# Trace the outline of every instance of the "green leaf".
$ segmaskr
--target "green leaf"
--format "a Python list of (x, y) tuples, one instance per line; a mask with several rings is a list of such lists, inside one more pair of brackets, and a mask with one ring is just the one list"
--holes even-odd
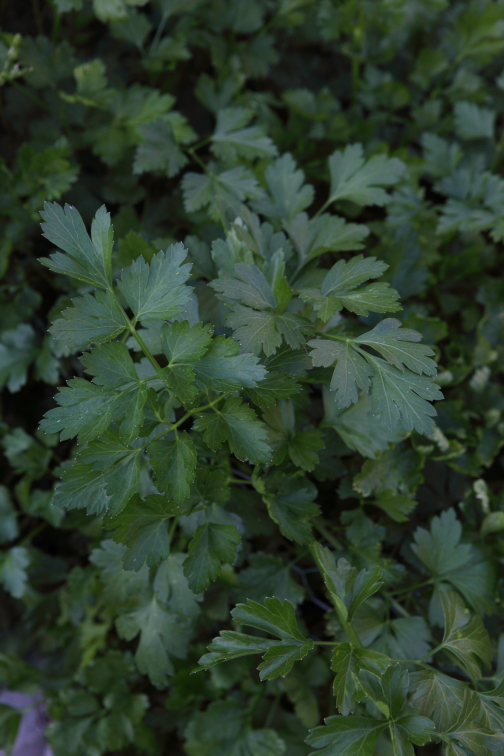
[(184, 572), (188, 579), (189, 586), (195, 593), (199, 593), (207, 587), (211, 581), (215, 580), (219, 573), (222, 562), (230, 564), (234, 561), (236, 550), (241, 540), (237, 529), (232, 525), (219, 524), (208, 521), (203, 525), (199, 526), (196, 530), (188, 548), (188, 557), (184, 564)]
[(178, 509), (168, 502), (164, 496), (150, 495), (143, 500), (138, 496), (134, 496), (120, 513), (114, 516), (108, 514), (104, 519), (103, 525), (105, 529), (114, 530), (114, 539), (128, 547), (128, 551), (124, 554), (124, 563), (125, 569), (138, 571), (146, 561), (149, 567), (156, 565), (162, 560), (167, 558), (169, 554), (168, 520), (178, 513)]
[(161, 689), (167, 685), (167, 676), (173, 674), (173, 665), (170, 657), (181, 659), (185, 658), (189, 641), (188, 626), (181, 616), (166, 609), (154, 596), (151, 600), (131, 611), (120, 615), (116, 621), (116, 626), (119, 637), (129, 641), (139, 635), (139, 640), (135, 654), (135, 661), (139, 671), (147, 675), (154, 686)]
[(145, 172), (160, 172), (171, 178), (177, 174), (187, 164), (188, 159), (175, 142), (172, 125), (161, 117), (154, 121), (141, 125), (138, 130), (142, 139), (136, 150), (133, 168), (133, 174), (141, 174)]
[(198, 323), (191, 326), (188, 321), (183, 321), (164, 325), (161, 331), (161, 341), (163, 352), (167, 357), (169, 366), (183, 362), (193, 362), (203, 357), (212, 342), (212, 338), (213, 329)]
[(402, 328), (399, 320), (391, 318), (386, 318), (370, 331), (363, 334), (355, 339), (355, 343), (364, 344), (371, 347), (389, 362), (403, 372), (407, 368), (418, 374), (435, 375), (437, 370), (436, 363), (429, 357), (435, 353), (431, 348), (425, 345), (414, 343), (421, 340), (421, 334), (410, 329)]
[(304, 600), (305, 591), (293, 578), (289, 566), (285, 564), (281, 558), (268, 553), (258, 552), (250, 555), (248, 559), (250, 566), (239, 572), (236, 590), (239, 598), (245, 600), (249, 598), (255, 601), (262, 602), (266, 596), (273, 596), (282, 601), (287, 600), (295, 606)]
[(369, 230), (366, 226), (346, 222), (343, 218), (323, 214), (318, 217), (309, 220), (307, 213), (299, 213), (292, 220), (284, 221), (284, 226), (290, 237), (296, 249), (299, 259), (299, 268), (324, 253), (330, 251), (334, 252), (360, 249), (364, 246), (362, 242), (369, 235)]
[(386, 656), (378, 652), (368, 649), (353, 648), (349, 643), (344, 642), (339, 644), (334, 651), (331, 662), (331, 668), (336, 674), (333, 685), (333, 691), (336, 698), (336, 705), (342, 715), (346, 716), (355, 711), (356, 701), (361, 701), (365, 694), (359, 679), (360, 670), (365, 670), (380, 677), (386, 669), (393, 662)]
[(111, 343), (102, 346), (98, 346), (89, 353), (82, 354), (80, 360), (88, 374), (93, 376), (92, 382), (109, 389), (125, 387), (138, 382), (138, 375), (134, 364), (126, 345), (119, 343)]
[(413, 499), (402, 494), (396, 494), (390, 490), (379, 492), (376, 499), (373, 503), (381, 509), (392, 519), (396, 522), (408, 522), (410, 513), (417, 507), (417, 502)]
[(494, 133), (496, 111), (479, 106), (475, 103), (467, 102), (457, 102), (454, 107), (455, 126), (457, 134), (461, 139), (469, 140), (476, 139), (494, 139)]
[(268, 513), (272, 520), (278, 524), (283, 535), (299, 544), (307, 544), (311, 540), (312, 534), (311, 519), (319, 514), (319, 508), (314, 500), (317, 494), (316, 489), (311, 482), (304, 478), (300, 480), (296, 478), (284, 477), (277, 477), (272, 483), (269, 490), (263, 497), (268, 509)]
[(432, 518), (430, 532), (420, 527), (414, 533), (414, 543), (411, 548), (433, 576), (435, 580), (449, 583), (458, 590), (468, 603), (478, 612), (489, 613), (493, 611), (495, 576), (492, 567), (472, 545), (461, 543), (462, 527), (454, 509), (449, 509)]
[(187, 251), (181, 242), (169, 247), (166, 253), (160, 251), (148, 264), (141, 256), (135, 260), (127, 270), (123, 272), (121, 279), (118, 283), (119, 288), (129, 306), (133, 312), (136, 321), (167, 320), (181, 314), (190, 298), (191, 289), (184, 285), (190, 275), (191, 264), (182, 265), (187, 255)]
[(168, 497), (178, 505), (182, 504), (188, 497), (190, 493), (190, 486), (194, 479), (197, 460), (196, 450), (193, 442), (187, 432), (183, 431), (170, 440), (162, 439), (149, 444), (148, 450), (152, 466), (156, 474), (155, 479), (158, 490), (166, 493)]
[(244, 350), (249, 350), (258, 355), (262, 350), (266, 356), (276, 353), (282, 342), (282, 337), (276, 328), (276, 315), (270, 311), (259, 311), (236, 304), (232, 313), (226, 317), (226, 323), (234, 330), (234, 336)]
[[(381, 734), (387, 727), (386, 721), (354, 715), (346, 716), (337, 715), (325, 719), (325, 725), (311, 730), (305, 742), (310, 746), (321, 751), (322, 756), (372, 756), (376, 745)], [(316, 756), (315, 750), (309, 756)]]
[[(418, 659), (426, 657), (431, 648), (431, 635), (427, 623), (422, 616), (409, 616), (407, 617), (400, 617), (387, 622), (380, 623), (380, 636), (373, 643), (373, 648), (395, 659)], [(362, 613), (364, 623), (371, 613), (371, 605), (365, 605)], [(358, 610), (354, 618), (357, 633), (360, 633), (359, 619), (361, 614)], [(374, 624), (372, 634), (375, 635)]]
[(149, 578), (149, 571), (146, 565), (138, 572), (125, 571), (122, 562), (127, 547), (108, 539), (101, 542), (98, 547), (92, 550), (89, 559), (92, 564), (100, 568), (100, 578), (104, 585), (103, 596), (106, 601), (119, 606), (127, 604), (132, 600), (135, 605), (139, 597), (148, 594)]
[(270, 197), (255, 203), (255, 207), (258, 212), (268, 217), (289, 220), (313, 203), (314, 196), (313, 186), (304, 184), (305, 174), (301, 169), (296, 169), (296, 164), (291, 154), (285, 153), (266, 169), (265, 177)]
[(268, 426), (268, 436), (274, 452), (273, 462), (278, 465), (288, 456), (294, 465), (308, 471), (313, 470), (320, 460), (317, 453), (324, 445), (321, 429), (310, 428), (300, 431), (295, 431), (295, 418), (293, 402), (281, 401), (274, 407), (264, 412), (263, 417)]
[(120, 420), (131, 408), (131, 400), (135, 398), (139, 390), (135, 387), (116, 393), (110, 393), (106, 387), (100, 386), (80, 378), (75, 378), (68, 381), (67, 387), (62, 387), (55, 398), (60, 406), (48, 411), (40, 424), (40, 428), (47, 433), (60, 433), (61, 441), (78, 435), (81, 442), (93, 440), (103, 434), (113, 420)]
[(367, 394), (362, 394), (355, 405), (343, 410), (339, 409), (338, 405), (337, 392), (329, 390), (328, 386), (323, 386), (323, 393), (325, 412), (325, 422), (335, 429), (343, 441), (349, 448), (359, 452), (362, 456), (375, 459), (380, 452), (388, 449), (390, 443), (398, 443), (405, 434), (399, 428), (391, 431), (378, 425), (372, 411), (371, 399)]
[(259, 729), (252, 729), (247, 720), (246, 712), (230, 699), (219, 701), (215, 701), (203, 712), (196, 713), (191, 719), (185, 730), (186, 740), (184, 746), (187, 756), (199, 756), (203, 754), (210, 756), (282, 756), (285, 751), (285, 744), (275, 731), (269, 728)]
[(374, 374), (372, 368), (367, 363), (363, 356), (353, 349), (349, 339), (341, 342), (322, 339), (308, 341), (308, 346), (313, 347), (310, 354), (314, 366), (330, 367), (337, 361), (331, 380), (330, 389), (335, 392), (336, 403), (339, 408), (343, 409), (358, 401), (359, 395), (358, 388), (368, 392), (371, 386), (371, 378)]
[(447, 752), (451, 755), (468, 752), (477, 756), (483, 756), (491, 750), (498, 750), (502, 747), (504, 740), (502, 732), (493, 732), (481, 722), (482, 704), (475, 692), (465, 686), (462, 701), (462, 705), (458, 713), (454, 710), (450, 711), (451, 725), (445, 735), (448, 741)]
[(393, 738), (397, 752), (401, 756), (415, 756), (415, 750), (412, 745), (422, 746), (430, 742), (435, 735), (433, 722), (428, 718), (412, 715), (405, 715), (393, 723), (390, 727), (391, 737)]
[(250, 398), (257, 406), (264, 407), (272, 406), (277, 400), (285, 399), (297, 394), (301, 391), (301, 385), (292, 377), (278, 371), (273, 371), (268, 373), (260, 385), (255, 388), (249, 388), (247, 393)]
[(422, 528), (416, 530), (414, 535), (415, 543), (411, 546), (414, 552), (435, 576), (442, 577), (449, 573), (454, 572), (470, 561), (472, 554), (472, 548), (470, 544), (461, 544), (462, 527), (460, 522), (457, 518), (455, 510), (452, 508), (443, 512), (431, 520), (430, 532)]
[(238, 263), (235, 267), (235, 275), (232, 276), (225, 272), (219, 275), (218, 279), (210, 284), (215, 289), (225, 298), (233, 300), (237, 300), (249, 306), (259, 310), (276, 307), (275, 298), (271, 289), (270, 285), (261, 270), (256, 265), (247, 265), (243, 263)]
[(28, 578), (27, 569), (30, 563), (30, 559), (28, 551), (24, 546), (16, 546), (2, 553), (0, 557), (0, 580), (5, 591), (15, 598), (20, 599), (24, 595)]
[(312, 303), (320, 318), (325, 321), (329, 320), (338, 311), (344, 308), (359, 315), (367, 316), (370, 310), (374, 312), (388, 312), (402, 309), (397, 301), (399, 295), (394, 289), (390, 289), (388, 283), (378, 283), (361, 286), (365, 281), (381, 276), (388, 266), (374, 257), (365, 258), (361, 255), (357, 255), (348, 262), (341, 260), (336, 263), (326, 275), (319, 291), (315, 289), (300, 289), (300, 296), (303, 300)]
[(424, 463), (422, 456), (410, 448), (403, 446), (396, 446), (382, 453), (376, 460), (365, 462), (360, 472), (354, 476), (353, 488), (364, 497), (389, 492), (406, 494), (413, 496), (417, 488), (425, 480), (420, 472)]
[(203, 358), (198, 361), (193, 367), (196, 378), (205, 389), (211, 388), (217, 391), (231, 391), (240, 388), (256, 388), (259, 382), (263, 380), (267, 373), (266, 369), (260, 364), (257, 357), (249, 353), (238, 354), (239, 346), (235, 340), (219, 336), (213, 339), (209, 349)]
[(466, 687), (466, 684), (454, 678), (448, 676), (436, 670), (432, 669), (418, 672), (413, 676), (414, 690), (411, 703), (420, 710), (421, 714), (430, 718), (434, 721), (437, 730), (443, 732), (450, 728), (454, 713), (460, 710)]
[(162, 562), (157, 570), (153, 585), (156, 595), (161, 602), (167, 604), (170, 609), (188, 618), (196, 618), (200, 612), (198, 603), (203, 598), (194, 594), (189, 587), (183, 568), (187, 555), (183, 553), (171, 554)]
[(238, 624), (252, 627), (275, 636), (280, 639), (276, 641), (249, 636), (231, 631), (225, 631), (209, 645), (209, 653), (203, 656), (199, 663), (204, 668), (208, 668), (223, 661), (245, 655), (263, 653), (263, 662), (258, 666), (260, 679), (274, 679), (279, 676), (283, 677), (289, 673), (295, 661), (301, 660), (313, 647), (313, 641), (305, 638), (299, 631), (295, 617), (294, 606), (287, 600), (282, 602), (276, 597), (265, 598), (263, 605), (249, 599), (246, 604), (240, 604), (230, 613)]
[(0, 543), (4, 543), (15, 539), (18, 535), (18, 528), (16, 511), (11, 501), (8, 489), (4, 486), (0, 484)]
[(73, 300), (73, 307), (63, 310), (61, 318), (57, 319), (49, 329), (54, 338), (62, 342), (65, 346), (75, 350), (82, 350), (94, 343), (99, 343), (113, 339), (124, 331), (126, 327), (125, 317), (114, 295), (108, 291), (106, 292), (97, 291), (94, 295), (86, 294)]
[(453, 591), (445, 590), (439, 594), (445, 620), (445, 629), (442, 643), (444, 648), (449, 649), (473, 678), (477, 679), (481, 676), (480, 667), (480, 662), (487, 668), (492, 658), (492, 650), (488, 634), (483, 624), (481, 617), (477, 615), (471, 616), (458, 594)]
[(238, 166), (218, 174), (198, 174), (190, 172), (185, 173), (182, 182), (182, 187), (186, 212), (194, 212), (210, 204), (209, 213), (212, 218), (217, 220), (226, 207), (236, 207), (237, 203), (242, 202), (246, 199), (258, 199), (263, 196), (263, 192), (253, 174), (243, 166)]
[(195, 431), (203, 433), (204, 442), (213, 450), (218, 450), (226, 439), (233, 454), (243, 461), (248, 459), (252, 463), (257, 464), (269, 461), (271, 456), (270, 448), (266, 442), (267, 435), (264, 427), (258, 420), (256, 415), (252, 409), (241, 402), (238, 397), (228, 397), (222, 407), (207, 413), (198, 414), (194, 426)]
[(389, 720), (396, 721), (407, 704), (407, 696), (409, 688), (409, 671), (398, 664), (389, 665), (380, 677), (365, 670), (362, 671), (361, 678), (368, 696), (377, 706), (378, 708)]
[(434, 424), (431, 418), (438, 413), (429, 402), (433, 400), (439, 400), (443, 398), (442, 393), (438, 386), (429, 378), (408, 372), (403, 373), (381, 359), (370, 356), (366, 357), (374, 372), (371, 396), (373, 412), (380, 415), (380, 424), (392, 432), (399, 422), (408, 433), (414, 429), (422, 434), (431, 435), (434, 431)]
[(98, 514), (106, 509), (114, 513), (120, 511), (137, 489), (141, 471), (140, 450), (131, 448), (114, 431), (107, 431), (100, 439), (90, 442), (78, 455), (74, 464), (64, 472), (61, 482), (56, 484), (53, 505), (67, 509), (86, 508), (89, 514)]
[(253, 116), (253, 111), (243, 108), (237, 107), (233, 108), (226, 108), (218, 111), (216, 128), (212, 138), (212, 150), (216, 156), (230, 163), (236, 162), (238, 156), (248, 159), (261, 158), (271, 158), (277, 156), (277, 148), (269, 137), (265, 135), (260, 126), (247, 126)]
[(78, 280), (107, 289), (111, 288), (111, 260), (113, 241), (113, 232), (110, 222), (110, 216), (103, 205), (98, 211), (93, 220), (90, 239), (80, 214), (74, 207), (65, 204), (64, 209), (56, 203), (45, 203), (44, 210), (40, 213), (45, 222), (42, 224), (43, 236), (66, 253), (57, 252), (40, 261), (54, 272), (74, 277)]
[(27, 372), (29, 366), (38, 354), (35, 332), (29, 324), (20, 324), (15, 328), (3, 332), (0, 337), (0, 386), (7, 385), (8, 390), (12, 393), (16, 392), (26, 384)]
[(343, 199), (350, 200), (359, 205), (386, 205), (391, 197), (380, 187), (391, 186), (397, 183), (404, 172), (405, 166), (403, 162), (396, 158), (389, 159), (386, 155), (376, 155), (365, 161), (362, 145), (355, 144), (346, 146), (344, 151), (336, 151), (329, 159), (329, 167), (331, 178), (330, 196), (328, 202), (332, 202)]
[(340, 558), (337, 563), (332, 552), (314, 540), (310, 545), (310, 549), (320, 570), (330, 597), (335, 607), (345, 620), (351, 620), (359, 606), (368, 598), (378, 591), (383, 583), (381, 570), (377, 567), (368, 570), (364, 569), (359, 572), (356, 568), (351, 566), (346, 559)]
[(252, 636), (239, 632), (223, 630), (218, 637), (214, 639), (208, 647), (208, 652), (200, 658), (199, 663), (202, 668), (207, 670), (214, 666), (223, 662), (232, 660), (240, 657), (265, 653), (275, 642), (269, 639)]

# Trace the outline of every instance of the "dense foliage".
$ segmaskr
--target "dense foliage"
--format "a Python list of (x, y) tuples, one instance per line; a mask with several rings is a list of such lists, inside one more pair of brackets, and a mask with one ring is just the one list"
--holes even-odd
[[(46, 734), (56, 756), (100, 756), (107, 753), (202, 756), (411, 756), (415, 752), (465, 756), (504, 753), (503, 472), (504, 221), (504, 1), (474, 0), (34, 0), (30, 14), (12, 0), (0, 1), (1, 164), (0, 205), (0, 466), (3, 484), (0, 488), (0, 683), (16, 691), (42, 692), (51, 721)], [(0, 703), (0, 745), (10, 751), (21, 714)]]

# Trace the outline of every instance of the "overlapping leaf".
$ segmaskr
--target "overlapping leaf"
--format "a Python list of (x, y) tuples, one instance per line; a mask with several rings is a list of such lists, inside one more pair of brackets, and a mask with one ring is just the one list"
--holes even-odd
[(341, 260), (334, 265), (325, 277), (320, 290), (304, 288), (300, 290), (300, 295), (303, 300), (312, 303), (320, 318), (325, 321), (329, 320), (336, 312), (344, 308), (359, 315), (367, 316), (369, 312), (393, 312), (402, 308), (398, 303), (398, 294), (394, 289), (390, 289), (388, 283), (362, 284), (370, 279), (377, 278), (381, 276), (388, 266), (374, 257), (364, 259), (362, 255), (357, 255), (348, 262)]

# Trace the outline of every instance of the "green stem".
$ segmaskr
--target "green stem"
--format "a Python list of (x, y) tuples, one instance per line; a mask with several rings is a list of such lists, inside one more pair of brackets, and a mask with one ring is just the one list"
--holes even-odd
[(151, 55), (155, 53), (159, 44), (161, 36), (163, 32), (169, 17), (169, 12), (165, 12), (162, 16), (149, 49), (149, 54)]
[(31, 92), (28, 88), (14, 80), (10, 83), (40, 107), (48, 112), (52, 115), (54, 114), (51, 108), (42, 100)]
[(126, 327), (137, 342), (147, 358), (154, 368), (157, 374), (160, 370), (160, 366), (155, 358), (152, 354), (140, 335), (135, 328), (135, 324), (131, 321), (112, 289), (109, 289), (115, 298), (118, 306), (122, 312)]
[(194, 151), (195, 148), (186, 148), (185, 152), (186, 151), (192, 158), (203, 170), (206, 174), (210, 176), (214, 176), (214, 174)]
[(272, 723), (278, 707), (282, 694), (283, 693), (278, 693), (275, 697), (274, 701), (270, 707), (265, 723), (265, 727), (268, 728)]
[(324, 203), (314, 215), (313, 218), (316, 218), (326, 210), (331, 203), (331, 200), (329, 199)]
[(425, 587), (432, 584), (432, 579), (429, 579), (422, 582), (413, 585), (409, 587), (404, 588), (392, 591), (389, 592), (391, 596), (395, 596), (400, 595), (405, 593), (409, 593), (420, 588)]
[(338, 550), (343, 551), (344, 549), (343, 545), (333, 536), (321, 522), (318, 519), (313, 522), (314, 526), (326, 539), (328, 541)]
[(129, 329), (144, 353), (147, 358), (157, 372), (161, 369), (159, 364), (148, 348), (147, 346), (137, 331), (131, 323)]
[(358, 87), (359, 89), (360, 71), (360, 56), (352, 55), (352, 95), (351, 99), (354, 104), (356, 102)]
[(168, 536), (168, 540), (170, 544), (172, 543), (173, 539), (178, 523), (178, 517), (175, 517), (171, 525)]
[(317, 641), (313, 641), (314, 645), (329, 646), (336, 646), (340, 645), (341, 642), (335, 642)]
[(323, 333), (324, 338), (327, 338), (346, 343), (349, 343), (355, 341), (351, 338), (345, 337), (327, 333)]
[(504, 130), (496, 146), (494, 154), (490, 166), (490, 170), (493, 171), (497, 168), (501, 157), (502, 152), (504, 149)]
[(169, 433), (175, 430), (187, 420), (195, 414), (205, 410), (211, 408), (227, 395), (223, 394), (209, 403), (188, 411), (176, 422), (170, 425), (166, 430), (150, 439), (145, 444), (138, 448), (138, 451), (142, 451), (153, 442), (162, 438)]
[(392, 596), (390, 592), (382, 588), (380, 591), (386, 598), (394, 609), (403, 616), (407, 617), (411, 616), (409, 612), (396, 600)]
[(32, 7), (38, 34), (41, 36), (44, 34), (42, 16), (38, 0), (32, 0)]
[(199, 142), (187, 149), (187, 151), (189, 151), (193, 152), (197, 150), (206, 145), (212, 141), (212, 136), (208, 136), (203, 139)]
[(23, 538), (17, 546), (21, 547), (30, 542), (44, 529), (46, 528), (48, 523), (44, 522), (35, 528)]
[(433, 649), (423, 657), (420, 659), (412, 663), (422, 664), (421, 663), (426, 661), (429, 658), (433, 656), (438, 652), (444, 648), (444, 644), (442, 643)]
[(61, 23), (61, 12), (55, 11), (52, 28), (51, 35), (51, 40), (54, 45), (57, 41), (58, 40)]

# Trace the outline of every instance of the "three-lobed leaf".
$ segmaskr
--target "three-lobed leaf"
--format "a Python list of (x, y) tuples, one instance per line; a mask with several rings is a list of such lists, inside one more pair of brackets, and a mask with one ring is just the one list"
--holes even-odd
[(386, 205), (389, 201), (389, 195), (382, 187), (392, 186), (397, 183), (405, 170), (405, 164), (397, 158), (389, 158), (385, 155), (376, 155), (365, 161), (362, 144), (348, 145), (343, 151), (337, 150), (329, 159), (329, 165), (331, 184), (329, 202), (345, 199), (360, 205)]
[(313, 647), (313, 641), (306, 638), (298, 629), (293, 605), (287, 600), (282, 601), (274, 597), (267, 597), (262, 604), (248, 599), (246, 604), (238, 604), (231, 613), (234, 620), (240, 625), (251, 627), (274, 636), (280, 640), (265, 639), (225, 630), (209, 647), (209, 652), (200, 659), (200, 665), (207, 668), (226, 660), (240, 656), (259, 653), (263, 653), (263, 661), (258, 667), (261, 679), (273, 679), (280, 676), (284, 677), (292, 669), (294, 662), (303, 659)]

